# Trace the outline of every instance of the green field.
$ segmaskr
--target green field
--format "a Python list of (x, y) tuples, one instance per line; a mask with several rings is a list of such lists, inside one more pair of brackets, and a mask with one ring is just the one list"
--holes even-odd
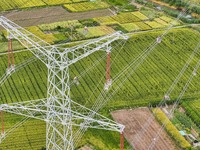
[(0, 11), (5, 11), (18, 9), (22, 9), (36, 7), (45, 7), (55, 5), (61, 5), (71, 3), (75, 3), (86, 2), (89, 0), (36, 0), (32, 1), (26, 0), (8, 0), (4, 1), (1, 1), (0, 4)]
[(71, 12), (77, 12), (88, 11), (98, 9), (105, 9), (110, 7), (107, 3), (100, 1), (96, 1), (92, 2), (86, 2), (74, 4), (66, 4), (63, 6)]
[(19, 9), (33, 7), (45, 6), (45, 3), (41, 0), (28, 1), (26, 0), (8, 0), (6, 1), (1, 1), (0, 4), (0, 11), (3, 11), (15, 9)]
[[(196, 26), (197, 31), (190, 28), (175, 28), (170, 30), (162, 40), (139, 67), (135, 70), (137, 63), (129, 65), (133, 61), (157, 39), (172, 22), (174, 26), (179, 26), (184, 24), (180, 21), (174, 21), (176, 19), (166, 15), (164, 12), (146, 8), (137, 9), (133, 6), (129, 5), (130, 0), (24, 0), (4, 0), (0, 2), (0, 12), (13, 10), (18, 11), (26, 9), (60, 6), (70, 13), (79, 14), (79, 12), (84, 12), (93, 13), (92, 10), (105, 9), (109, 8), (114, 14), (110, 16), (103, 16), (94, 18), (79, 20), (69, 20), (28, 27), (26, 29), (50, 44), (61, 44), (62, 47), (70, 47), (83, 42), (78, 40), (86, 40), (110, 34), (116, 31), (121, 30), (131, 36), (127, 41), (119, 40), (112, 43), (111, 60), (111, 79), (114, 80), (108, 92), (104, 95), (102, 99), (98, 99), (105, 85), (106, 67), (106, 59), (107, 53), (104, 51), (98, 51), (70, 66), (71, 98), (75, 101), (89, 108), (97, 101), (107, 100), (103, 107), (98, 113), (112, 119), (110, 112), (114, 110), (147, 106), (155, 106), (162, 100), (165, 93), (174, 81), (199, 41), (200, 33), (200, 27)], [(47, 98), (47, 68), (41, 61), (37, 60), (12, 74), (0, 88), (0, 104), (26, 101)], [(185, 111), (183, 112), (176, 110), (174, 114), (174, 118), (167, 120), (167, 124), (165, 129), (180, 148), (189, 147), (182, 136), (178, 136), (178, 130), (186, 130), (190, 132), (189, 128), (193, 127), (199, 134), (200, 130), (200, 89), (200, 77), (197, 71), (197, 74), (186, 91), (181, 101), (180, 106)], [(46, 125), (43, 121), (27, 118), (27, 121), (11, 133), (7, 135), (6, 139), (0, 144), (0, 150), (44, 150), (46, 146)], [(81, 140), (76, 149), (88, 144), (95, 150), (120, 150), (120, 135), (116, 132), (92, 129), (88, 129)], [(194, 58), (186, 71), (170, 95), (171, 101), (176, 100), (192, 72), (197, 62), (200, 58), (199, 52)], [(0, 32), (0, 77), (6, 73), (8, 57), (4, 52), (8, 51), (7, 33), (5, 29)], [(18, 65), (24, 61), (34, 56), (30, 51), (24, 51), (23, 46), (17, 41), (13, 39), (13, 47), (14, 51), (23, 50), (14, 54), (15, 60), (15, 64)], [(5, 125), (5, 131), (9, 131), (15, 124), (20, 122), (24, 117), (8, 113), (4, 113)], [(158, 121), (162, 124), (166, 117), (160, 108), (156, 115)], [(78, 76), (80, 85), (75, 85), (73, 82), (74, 76)], [(131, 146), (125, 140), (125, 150)], [(77, 43), (62, 44), (62, 43), (77, 41)], [(118, 76), (128, 65), (129, 68)], [(1, 128), (1, 119), (0, 121), (0, 130)], [(72, 130), (76, 131), (76, 127)]]
[(191, 100), (183, 102), (182, 101), (182, 105), (181, 105), (185, 110), (187, 115), (192, 119), (195, 124), (199, 127), (200, 121), (200, 102), (198, 98), (193, 99), (195, 100)]
[[(121, 30), (124, 32), (131, 32), (151, 30), (165, 28), (171, 24), (173, 21), (175, 26), (176, 25), (181, 25), (181, 23), (177, 21), (174, 22), (175, 18), (168, 17), (163, 15), (159, 18), (158, 16), (154, 18), (154, 21), (152, 21), (141, 12), (139, 11), (135, 11), (133, 12), (124, 12), (114, 15), (110, 16), (106, 16), (94, 18), (79, 20), (71, 20), (51, 23), (49, 24), (41, 24), (37, 26), (32, 26), (25, 28), (28, 30), (45, 41), (51, 44), (60, 43), (58, 42), (75, 41), (84, 40), (86, 39), (99, 37), (105, 35), (110, 34), (116, 31)], [(2, 41), (3, 42), (1, 51), (4, 49), (6, 42), (7, 33), (6, 30), (2, 30), (0, 36), (0, 41)], [(15, 50), (20, 48), (20, 45), (15, 41), (14, 46)], [(89, 32), (85, 32), (84, 28), (87, 27)], [(73, 3), (73, 5), (83, 4), (81, 3)], [(91, 3), (93, 2), (88, 2)]]
[[(200, 131), (199, 123), (198, 125), (196, 122), (195, 123), (191, 116), (185, 113), (186, 112), (179, 111), (181, 110), (179, 106), (179, 109), (175, 110), (174, 115), (174, 116), (171, 120), (176, 127), (179, 131), (182, 130), (187, 131), (185, 132), (190, 134), (193, 131), (190, 129), (194, 129), (198, 134)], [(200, 140), (200, 137), (196, 138), (199, 140)], [(200, 102), (198, 100), (198, 106)], [(183, 108), (185, 109), (184, 106)], [(192, 101), (191, 103), (193, 103)], [(188, 104), (190, 104), (189, 102)], [(187, 110), (186, 111), (187, 113)]]
[[(131, 67), (121, 76), (114, 82), (112, 87), (109, 91), (111, 94), (121, 82), (126, 79), (123, 83), (123, 85), (111, 99), (101, 113), (107, 116), (110, 116), (108, 110), (141, 106), (146, 106), (150, 103), (154, 103), (160, 101), (165, 93), (172, 83), (185, 63), (195, 47), (198, 41), (199, 33), (190, 29), (173, 29), (154, 50), (145, 61), (135, 72), (131, 73), (132, 67)], [(72, 84), (71, 87), (71, 95), (72, 99), (89, 107), (90, 108), (104, 87), (105, 79), (106, 53), (102, 51), (95, 53), (71, 66), (70, 74), (71, 82), (75, 76), (83, 76), (79, 78), (80, 82), (79, 86)], [(12, 75), (0, 89), (0, 96), (1, 103), (19, 102), (33, 99), (37, 99), (46, 97), (47, 69), (40, 61), (36, 61), (17, 72)], [(135, 34), (126, 42), (124, 47), (120, 50), (119, 42), (125, 42), (123, 41), (119, 41), (112, 44), (113, 49), (112, 54), (111, 78), (114, 79), (118, 73), (120, 73), (127, 64), (134, 59), (156, 39), (156, 37), (162, 33), (162, 31), (157, 32), (152, 32)], [(45, 145), (45, 125), (40, 121), (36, 124), (32, 118), (25, 125), (18, 129), (0, 145), (0, 149), (37, 149)], [(89, 130), (84, 136), (84, 137), (80, 144), (83, 145), (89, 143), (97, 149), (119, 149), (119, 133), (97, 130)], [(192, 63), (188, 70), (178, 84), (171, 96), (174, 100), (178, 95), (191, 72), (194, 65), (199, 58), (199, 54)], [(199, 96), (200, 77), (197, 76), (187, 91), (184, 98)], [(24, 60), (29, 58), (33, 55), (28, 52), (15, 53), (16, 64), (18, 64)], [(0, 55), (0, 76), (5, 72), (7, 64), (7, 55)], [(6, 118), (6, 128), (10, 127), (17, 121), (19, 117), (14, 115), (10, 118), (8, 113)], [(41, 136), (39, 141), (34, 131), (35, 129)], [(95, 67), (91, 67), (98, 59), (99, 61)], [(13, 138), (20, 135), (24, 138)], [(175, 41), (171, 42), (175, 33)], [(95, 91), (93, 91), (98, 83), (99, 85)], [(131, 76), (127, 78), (129, 72)], [(10, 143), (10, 139), (14, 140)], [(16, 143), (15, 146), (11, 143)]]

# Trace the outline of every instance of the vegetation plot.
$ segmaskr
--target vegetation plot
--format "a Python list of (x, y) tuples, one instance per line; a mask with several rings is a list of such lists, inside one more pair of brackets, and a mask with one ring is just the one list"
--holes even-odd
[(200, 122), (200, 116), (199, 118), (200, 114), (200, 102), (199, 100), (195, 100), (193, 101), (188, 101), (182, 102), (182, 105), (185, 110), (187, 115), (194, 121), (197, 126), (199, 126)]
[(140, 12), (138, 11), (134, 12), (131, 13), (140, 19), (143, 20), (148, 20), (149, 18)]
[(97, 27), (93, 27), (83, 28), (77, 29), (78, 32), (82, 34), (87, 38), (92, 38), (102, 36), (113, 33), (114, 32), (116, 31), (110, 27), (104, 26), (95, 26)]
[(80, 2), (89, 1), (87, 0), (41, 0), (44, 2), (48, 5), (57, 5), (69, 3)]
[(119, 24), (119, 22), (114, 19), (110, 16), (103, 16), (105, 17), (101, 17), (95, 18), (93, 19), (102, 25), (106, 25)]
[(45, 41), (51, 44), (55, 41), (56, 41), (56, 39), (53, 35), (53, 34), (50, 33), (48, 34), (43, 33), (37, 26), (31, 26), (33, 27), (28, 27), (28, 30), (33, 33), (37, 36), (44, 40)]
[(63, 6), (72, 12), (77, 12), (88, 11), (98, 9), (103, 9), (111, 7), (106, 3), (101, 1), (96, 1), (92, 2), (86, 2), (74, 4), (67, 4)]
[(124, 24), (119, 25), (129, 32), (140, 30), (140, 26), (139, 28), (135, 23), (127, 23), (125, 24)]
[(155, 21), (146, 21), (145, 23), (151, 27), (154, 28), (162, 28), (163, 26), (157, 22)]
[(113, 16), (112, 17), (113, 19), (122, 24), (124, 23), (137, 22), (142, 20), (140, 19), (131, 13), (121, 13), (121, 14)]
[(4, 1), (1, 1), (0, 4), (0, 11), (7, 10), (15, 9), (26, 8), (40, 6), (45, 6), (46, 4), (41, 0), (36, 0), (32, 1), (26, 0), (8, 0)]
[(45, 6), (52, 5), (60, 5), (68, 3), (84, 2), (89, 0), (4, 0), (6, 1), (1, 1), (0, 4), (0, 11), (4, 11), (17, 9), (21, 9), (28, 8)]
[(39, 25), (39, 28), (44, 31), (57, 30), (55, 29), (66, 28), (73, 28), (80, 27), (83, 25), (77, 20), (69, 20), (71, 21), (57, 22), (49, 24), (45, 24)]

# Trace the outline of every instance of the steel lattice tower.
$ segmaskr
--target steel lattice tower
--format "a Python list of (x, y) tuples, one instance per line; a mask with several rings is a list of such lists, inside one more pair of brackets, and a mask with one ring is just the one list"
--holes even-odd
[[(46, 148), (49, 150), (74, 150), (73, 135), (73, 126), (76, 126), (80, 128), (93, 128), (109, 130), (116, 131), (122, 133), (124, 129), (124, 126), (113, 121), (73, 101), (70, 97), (70, 87), (69, 66), (74, 63), (80, 60), (97, 51), (102, 50), (106, 51), (110, 53), (111, 43), (119, 39), (123, 39), (127, 40), (128, 37), (118, 32), (93, 40), (91, 40), (87, 43), (72, 47), (73, 48), (63, 48), (56, 46), (52, 46), (23, 28), (14, 23), (1, 15), (0, 20), (0, 25), (4, 27), (12, 38), (17, 40), (37, 57), (41, 61), (45, 64), (48, 69), (48, 77), (47, 94), (47, 98), (38, 100), (33, 100), (16, 103), (8, 104), (4, 104), (0, 105), (0, 111), (8, 112), (33, 118), (42, 120), (46, 122)], [(8, 72), (9, 75), (14, 69)]]

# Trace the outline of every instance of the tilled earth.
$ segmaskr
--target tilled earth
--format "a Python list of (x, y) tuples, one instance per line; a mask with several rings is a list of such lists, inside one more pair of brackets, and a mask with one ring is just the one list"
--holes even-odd
[[(132, 148), (136, 149), (137, 150), (149, 150), (147, 149), (156, 150), (173, 150), (178, 149), (175, 144), (164, 130), (161, 130), (161, 125), (156, 121), (154, 117), (150, 120), (153, 120), (149, 123), (149, 127), (145, 125), (147, 121), (152, 114), (150, 110), (147, 108), (135, 108), (137, 109), (129, 110), (123, 110), (115, 111), (111, 113), (115, 121), (124, 125), (125, 125), (124, 135), (127, 140), (132, 146)], [(160, 132), (159, 136), (155, 136), (159, 133), (157, 132)]]

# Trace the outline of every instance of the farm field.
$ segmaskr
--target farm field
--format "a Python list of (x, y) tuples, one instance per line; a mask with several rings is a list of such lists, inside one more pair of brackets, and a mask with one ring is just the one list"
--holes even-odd
[[(130, 90), (126, 89), (119, 91), (119, 97), (116, 96), (113, 98), (120, 102), (122, 97), (126, 101), (127, 98), (136, 99), (141, 98), (139, 99), (150, 98), (147, 96), (152, 96), (157, 99), (160, 95), (162, 98), (162, 93), (167, 90), (167, 88), (175, 78), (178, 73), (188, 57), (191, 53), (197, 42), (198, 33), (189, 29), (173, 29), (176, 34), (175, 44), (171, 44), (171, 42), (173, 35), (169, 34), (165, 42), (169, 45), (167, 48), (165, 43), (159, 45), (142, 66), (132, 75), (130, 80), (137, 80), (134, 85), (130, 84)], [(93, 61), (99, 58), (100, 63), (98, 65), (95, 70), (91, 70), (85, 74), (85, 78), (79, 80), (83, 83), (79, 86), (72, 85), (72, 96), (76, 99), (81, 101), (85, 100), (89, 97), (90, 93), (85, 93), (85, 91), (91, 91), (90, 85), (97, 84), (96, 78), (104, 78), (105, 68), (105, 60), (106, 53), (102, 52), (97, 52), (84, 60), (79, 62), (72, 67), (71, 76), (80, 75), (88, 66), (93, 64)], [(130, 60), (136, 58), (140, 54), (143, 49), (147, 48), (149, 44), (153, 41), (158, 34), (159, 33), (151, 32), (151, 34), (147, 33), (136, 34), (126, 42), (126, 46), (120, 51), (114, 50), (118, 48), (119, 44), (113, 45), (113, 54), (112, 52), (113, 59), (112, 72), (112, 78), (114, 78), (127, 63)], [(8, 89), (4, 91), (4, 95), (10, 92), (16, 92), (16, 95), (11, 93), (12, 97), (1, 97), (4, 99), (16, 101), (17, 100), (16, 96), (19, 95), (18, 91), (10, 89), (11, 88), (7, 85), (10, 81), (11, 84), (20, 86), (20, 81), (17, 83), (12, 83), (18, 80), (13, 80), (13, 81), (9, 79), (7, 83), (3, 86), (3, 90), (6, 86)], [(41, 81), (46, 82), (46, 72), (45, 66), (41, 65), (41, 67), (36, 67), (37, 63), (31, 66), (35, 66), (33, 69), (29, 66), (26, 67), (30, 68), (23, 71), (32, 74), (31, 72), (36, 72), (38, 71), (33, 71), (30, 72), (27, 70), (35, 70), (35, 67), (41, 71), (39, 76), (44, 77)], [(22, 52), (20, 55), (16, 52), (15, 59), (17, 64), (28, 58), (32, 56), (32, 55), (26, 52)], [(7, 56), (0, 56), (2, 61), (1, 70), (6, 69)], [(193, 92), (194, 95), (199, 93), (197, 87), (194, 83), (189, 90)], [(183, 77), (178, 87), (181, 87), (187, 79), (189, 72)], [(156, 79), (157, 73), (163, 71), (165, 67), (165, 71), (166, 72), (162, 73), (162, 78)], [(183, 46), (176, 46), (181, 39)], [(150, 80), (143, 80), (144, 76), (140, 76), (144, 73), (147, 74), (145, 78)], [(33, 99), (44, 98), (42, 97), (38, 96), (33, 98), (27, 97)], [(171, 62), (175, 62), (179, 60), (179, 64), (175, 65)], [(42, 88), (39, 93), (43, 93), (46, 89)], [(10, 78), (16, 79), (17, 73)], [(142, 88), (143, 84), (148, 86), (146, 88)], [(169, 53), (173, 53), (174, 56), (169, 56)], [(31, 80), (36, 84), (37, 84), (32, 77)], [(167, 49), (161, 49), (163, 45)], [(22, 79), (26, 81), (30, 81), (30, 79)], [(126, 91), (126, 96), (122, 93)], [(189, 39), (185, 38), (190, 35)], [(143, 42), (142, 46), (140, 41), (144, 41)], [(1, 75), (5, 72), (1, 71)], [(96, 71), (96, 74), (91, 73)], [(180, 57), (176, 56), (178, 53)], [(101, 83), (102, 86), (105, 83)], [(148, 73), (150, 70), (151, 74)], [(190, 92), (187, 93), (190, 95)], [(154, 60), (153, 62), (150, 60)], [(22, 71), (19, 73), (23, 73)], [(174, 94), (178, 94), (178, 92)], [(135, 85), (137, 88), (136, 90)]]
[[(66, 41), (75, 41), (82, 40), (90, 38), (94, 38), (110, 34), (120, 29), (121, 30), (125, 32), (131, 32), (151, 30), (165, 28), (170, 25), (170, 23), (174, 22), (174, 18), (163, 16), (159, 18), (154, 18), (155, 21), (151, 21), (142, 13), (138, 11), (133, 12), (121, 13), (120, 14), (109, 16), (97, 17), (89, 19), (84, 19), (84, 17), (80, 20), (72, 20), (56, 22), (51, 23), (39, 24), (43, 22), (33, 22), (28, 24), (32, 27), (28, 27), (27, 29), (47, 42), (52, 44), (61, 42)], [(60, 13), (64, 14), (64, 12), (60, 7), (55, 7), (49, 10), (46, 9), (46, 13), (50, 13), (51, 15), (51, 10), (56, 10), (56, 8), (61, 12), (56, 12), (54, 17), (57, 17), (57, 13), (60, 14)], [(40, 20), (44, 20), (49, 18), (41, 19), (46, 16), (41, 15), (41, 18), (37, 18), (36, 16), (32, 16), (35, 17)], [(4, 37), (8, 37), (4, 29), (2, 32), (3, 32)], [(20, 20), (16, 21), (17, 22), (24, 22), (20, 18)], [(17, 16), (11, 14), (10, 17), (15, 17)], [(37, 26), (31, 26), (35, 23), (38, 24)], [(176, 21), (176, 25), (180, 25), (180, 23)], [(25, 18), (24, 23), (25, 22), (29, 20), (30, 18), (27, 20)], [(37, 14), (38, 13), (39, 15), (39, 11), (35, 13)], [(87, 32), (85, 29), (86, 26)], [(52, 18), (52, 16), (49, 17)], [(59, 19), (58, 17), (57, 20)]]
[(75, 12), (88, 11), (98, 9), (105, 9), (110, 7), (107, 3), (100, 1), (96, 1), (92, 2), (87, 2), (75, 4), (66, 4), (63, 6), (71, 12)]
[[(126, 138), (132, 146), (132, 148), (139, 150), (145, 150), (149, 148), (149, 146), (154, 139), (154, 137), (157, 133), (157, 132), (161, 127), (154, 117), (153, 122), (152, 120), (151, 124), (145, 131), (147, 132), (144, 132), (142, 137), (141, 138), (142, 131), (142, 127), (146, 122), (146, 121), (151, 115), (151, 111), (147, 108), (143, 107), (145, 108), (137, 108), (133, 110), (123, 110), (115, 111), (111, 113), (115, 121), (116, 121), (125, 125), (126, 127), (124, 131), (125, 136)], [(165, 131), (162, 131), (159, 136), (156, 144), (153, 148), (153, 149), (158, 150), (165, 150), (174, 149), (172, 150), (178, 149), (175, 144), (170, 138)]]
[[(84, 12), (74, 13), (70, 13), (60, 6), (53, 6), (55, 7), (40, 8), (28, 10), (18, 11), (9, 12), (1, 13), (18, 24), (27, 27), (34, 28), (33, 33), (37, 35), (40, 34), (41, 39), (44, 36), (44, 40), (52, 44), (57, 43), (61, 41), (74, 41), (81, 40), (89, 38), (93, 38), (112, 33), (113, 31), (117, 30), (121, 30), (125, 32), (130, 32), (141, 31), (165, 28), (170, 25), (173, 21), (174, 25), (181, 25), (181, 23), (176, 21), (175, 23), (172, 17), (162, 15), (159, 19), (158, 16), (154, 17), (154, 21), (149, 21), (152, 20), (142, 12), (138, 11), (130, 12), (123, 12), (116, 15), (113, 15), (111, 11), (107, 9)], [(81, 32), (86, 25), (92, 31), (87, 34)], [(78, 5), (83, 3), (71, 3), (66, 6), (77, 6), (79, 9)], [(97, 29), (97, 33), (93, 34), (93, 29)], [(88, 2), (88, 4), (92, 3), (92, 6), (96, 7), (95, 6), (94, 2)], [(102, 2), (102, 7), (107, 4)], [(35, 28), (39, 27), (41, 31)], [(93, 19), (87, 19), (91, 17)]]
[(70, 4), (73, 3), (72, 5), (74, 5), (74, 3), (77, 3), (77, 6), (78, 10), (76, 11), (85, 11), (85, 9), (80, 7), (80, 6), (84, 6), (89, 4), (90, 5), (94, 7), (91, 7), (90, 6), (90, 10), (100, 9), (98, 8), (100, 7), (95, 7), (93, 6), (93, 5), (97, 4), (103, 6), (101, 8), (109, 7), (109, 5), (108, 4), (104, 2), (104, 4), (100, 2), (90, 2), (87, 0), (36, 0), (32, 1), (22, 0), (8, 0), (0, 2), (0, 11), (4, 11), (20, 9), (29, 8), (29, 9), (35, 7), (44, 7), (58, 5)]
[(146, 15), (139, 11), (134, 11), (136, 12), (121, 13), (117, 15), (112, 16), (108, 16), (95, 18), (93, 19), (102, 25), (115, 25), (115, 24), (119, 25), (123, 28), (128, 32), (130, 32), (140, 30), (147, 30), (159, 28), (164, 28), (168, 26), (172, 23), (176, 26), (177, 25), (181, 25), (181, 23), (177, 21), (174, 20), (176, 19), (166, 16), (156, 17), (152, 18), (154, 19), (154, 21), (150, 21), (151, 19), (146, 16)]
[[(12, 136), (7, 136), (5, 141), (2, 141), (1, 145), (0, 143), (0, 150), (6, 150), (4, 149), (14, 150), (22, 148), (25, 149), (32, 149), (36, 150), (36, 149), (40, 150), (43, 147), (45, 147), (45, 129), (46, 125), (44, 122), (37, 120), (32, 119), (28, 119), (28, 121), (24, 122), (22, 126), (21, 126), (14, 131)], [(23, 119), (25, 118), (23, 117), (12, 114), (4, 113), (5, 120), (5, 130), (10, 129), (17, 123)]]
[[(200, 54), (196, 53), (194, 58), (187, 69), (170, 94), (170, 100), (159, 108), (155, 108), (163, 98), (170, 87), (194, 50), (199, 42), (199, 24), (193, 25), (185, 22), (182, 18), (177, 21), (172, 15), (163, 10), (157, 10), (160, 8), (153, 8), (149, 2), (143, 5), (129, 5), (130, 1), (126, 0), (37, 0), (33, 1), (21, 0), (5, 0), (0, 3), (0, 16), (2, 15), (23, 27), (50, 44), (65, 48), (69, 48), (87, 42), (91, 39), (111, 34), (119, 30), (130, 37), (127, 41), (120, 39), (105, 47), (111, 47), (111, 74), (112, 84), (107, 92), (105, 89), (106, 77), (106, 64), (108, 52), (103, 49), (92, 54), (73, 64), (69, 68), (70, 94), (70, 98), (76, 102), (84, 106), (92, 109), (100, 114), (125, 125), (125, 137), (124, 150), (136, 149), (141, 150), (146, 150), (152, 142), (156, 141), (156, 145), (151, 149), (160, 150), (167, 150), (192, 149), (194, 140), (189, 140), (181, 135), (179, 131), (183, 131), (188, 134), (194, 134), (195, 138), (200, 142), (200, 103), (199, 99), (200, 93), (200, 78), (199, 73), (193, 70), (200, 58)], [(14, 71), (0, 88), (0, 105), (10, 103), (41, 99), (47, 97), (47, 88), (48, 72), (47, 68), (38, 58), (19, 70)], [(6, 138), (0, 141), (0, 150), (46, 150), (46, 126), (45, 122), (4, 112), (5, 128)], [(88, 129), (83, 136), (78, 135), (81, 139), (76, 143), (75, 150), (120, 150), (120, 133), (111, 131), (92, 129)], [(6, 73), (8, 64), (8, 57), (6, 53), (8, 49), (7, 31), (0, 27), (0, 78)], [(23, 47), (19, 42), (13, 39), (13, 46), (16, 67), (23, 62), (31, 59), (35, 56)], [(184, 94), (179, 106), (175, 111), (173, 116), (168, 116), (168, 111), (172, 108), (172, 104), (177, 98), (191, 74), (195, 77)], [(155, 115), (153, 121), (137, 142), (137, 133), (141, 133), (141, 129), (151, 114)], [(9, 134), (9, 131), (14, 125), (23, 120), (27, 120), (22, 125)], [(157, 42), (156, 46), (147, 57), (140, 57), (141, 54), (149, 54), (144, 50), (149, 50), (154, 42)], [(167, 123), (162, 131), (158, 140), (155, 137), (163, 123)], [(167, 34), (165, 33), (166, 29), (172, 24), (174, 25)], [(159, 37), (164, 33), (166, 34), (162, 39), (161, 43), (158, 42)], [(73, 126), (73, 135), (80, 127)], [(81, 123), (80, 130), (84, 129)], [(78, 84), (73, 80), (78, 79)], [(72, 106), (73, 110), (77, 108)], [(0, 128), (2, 123), (0, 119)], [(71, 57), (70, 53), (67, 57)]]
[(9, 0), (5, 1), (2, 1), (0, 4), (0, 11), (3, 11), (15, 9), (19, 9), (33, 7), (45, 6), (45, 3), (41, 0), (30, 1), (22, 0), (17, 0), (11, 1), (13, 0)]
[(197, 99), (195, 98), (194, 100), (190, 101), (191, 100), (187, 101), (184, 101), (181, 105), (185, 110), (187, 115), (190, 116), (190, 117), (197, 126), (200, 127), (199, 125), (200, 121), (200, 116), (199, 118), (200, 114), (200, 106), (199, 108), (200, 103), (199, 99)]
[[(150, 103), (158, 103), (162, 98), (164, 93), (169, 87), (183, 66), (197, 44), (199, 33), (190, 29), (173, 29), (166, 37), (160, 45), (159, 44), (142, 65), (133, 73), (131, 73), (132, 68), (130, 68), (114, 82), (112, 88), (108, 91), (112, 93), (115, 89), (129, 73), (133, 74), (125, 80), (124, 84), (116, 94), (109, 101), (105, 108), (101, 113), (111, 117), (108, 113), (108, 110), (113, 110), (127, 107), (146, 106)], [(80, 84), (78, 86), (73, 84), (71, 86), (71, 95), (72, 99), (90, 108), (104, 87), (105, 79), (106, 53), (102, 51), (101, 52), (97, 52), (73, 65), (70, 72), (71, 80), (76, 76), (80, 76), (79, 79)], [(14, 73), (0, 89), (1, 103), (7, 103), (24, 101), (32, 99), (38, 99), (46, 97), (46, 93), (47, 69), (39, 60), (22, 69), (18, 72)], [(158, 35), (162, 33), (162, 31), (157, 32), (152, 32), (135, 34), (126, 42), (124, 47), (120, 50), (120, 45), (125, 41), (119, 41), (113, 44), (111, 74), (111, 78), (114, 79), (117, 75), (127, 64), (129, 62), (134, 59), (155, 40)], [(111, 132), (96, 130), (93, 129), (88, 131), (79, 145), (84, 145), (87, 143), (91, 143), (95, 148), (104, 149), (105, 147), (109, 147), (108, 149), (119, 149), (119, 134)], [(191, 86), (186, 93), (185, 98), (199, 96), (199, 83), (200, 78), (197, 76)], [(187, 79), (190, 74), (191, 67), (185, 74), (172, 94), (171, 97), (173, 99), (178, 95)], [(28, 52), (15, 53), (16, 65), (33, 56)], [(0, 58), (0, 76), (5, 72), (7, 64), (7, 55), (1, 55)], [(0, 148), (8, 147), (6, 139)], [(173, 35), (174, 32), (176, 36), (173, 42), (174, 44), (171, 43)], [(199, 57), (197, 56), (192, 64), (193, 66)], [(45, 130), (41, 128), (40, 132), (44, 135)], [(21, 141), (21, 144), (15, 146), (21, 148), (23, 141)], [(30, 141), (29, 146), (34, 148)], [(30, 139), (34, 138), (30, 133)], [(16, 131), (11, 137), (16, 135)], [(111, 136), (113, 140), (108, 140)], [(95, 85), (99, 85), (96, 89)], [(102, 144), (98, 142), (102, 140)], [(96, 67), (92, 67), (94, 64)]]
[[(45, 24), (70, 20), (78, 20), (92, 18), (112, 15), (112, 13), (111, 11), (107, 9), (93, 10), (89, 12), (84, 12), (70, 13), (60, 6), (52, 6), (54, 7), (40, 8), (35, 9), (18, 11), (4, 12), (0, 13), (0, 15), (2, 15), (13, 21), (23, 27), (36, 26), (36, 25)], [(4, 28), (0, 27), (0, 30)]]
[(84, 28), (82, 28), (78, 29), (78, 32), (82, 34), (85, 34), (85, 37), (88, 38), (92, 38), (96, 37), (103, 36), (114, 33), (116, 31), (110, 27), (104, 26), (98, 26), (96, 27), (88, 27), (86, 31)]
[[(200, 136), (199, 138), (198, 134), (200, 131), (200, 127), (199, 125), (191, 115), (190, 113), (189, 115), (187, 108), (183, 107), (180, 104), (180, 107), (176, 110), (175, 111), (173, 116), (174, 117), (170, 119), (171, 121), (176, 127), (179, 131), (185, 131), (187, 135), (188, 134), (192, 134), (197, 140), (200, 140)], [(189, 142), (192, 142), (192, 140), (189, 140)], [(190, 102), (193, 103), (193, 101)]]

